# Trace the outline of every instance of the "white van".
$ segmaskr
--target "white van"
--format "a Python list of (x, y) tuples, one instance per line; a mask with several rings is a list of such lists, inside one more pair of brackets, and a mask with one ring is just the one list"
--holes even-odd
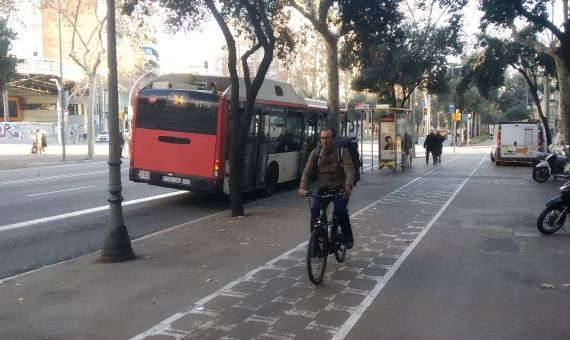
[(541, 122), (529, 120), (528, 122), (500, 122), (495, 125), (493, 137), (493, 144), (491, 154), (491, 159), (498, 165), (502, 162), (531, 162), (537, 158), (537, 152), (546, 150), (546, 142), (544, 129)]

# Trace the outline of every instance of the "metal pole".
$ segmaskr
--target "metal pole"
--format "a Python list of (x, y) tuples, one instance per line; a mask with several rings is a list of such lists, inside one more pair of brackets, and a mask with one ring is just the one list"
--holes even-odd
[(371, 131), (371, 170), (373, 173), (374, 169), (374, 155), (373, 157), (374, 151), (374, 136), (373, 138), (374, 131), (373, 116), (372, 111), (370, 111), (370, 115)]
[(467, 115), (467, 138), (466, 143), (467, 147), (469, 147), (470, 131), (470, 122), (469, 113), (467, 113), (468, 117)]
[[(363, 110), (361, 111), (360, 122), (361, 135), (360, 137), (361, 149), (360, 147), (361, 157), (363, 158), (364, 151), (363, 148), (364, 127), (364, 122), (363, 117), (364, 115), (364, 111)], [(362, 166), (361, 169), (361, 173), (363, 173), (364, 166)], [(363, 165), (363, 160), (362, 158), (361, 161)]]
[(61, 0), (58, 0), (58, 20), (59, 42), (59, 52), (60, 74), (60, 82), (59, 95), (60, 117), (59, 131), (62, 149), (62, 160), (64, 161), (66, 160), (65, 133), (64, 124), (65, 126), (65, 109), (63, 101), (64, 85), (63, 73), (62, 58), (62, 46), (61, 23)]
[[(455, 116), (455, 112), (454, 110), (452, 113), (453, 121), (453, 151), (455, 154), (456, 142), (457, 138), (456, 123)], [(453, 70), (453, 66), (451, 66), (452, 76), (451, 83), (452, 81), (452, 102), (454, 102), (454, 85)], [(454, 109), (455, 110), (455, 104), (453, 107)]]
[(109, 143), (109, 158), (108, 162), (109, 166), (109, 216), (107, 232), (100, 258), (102, 262), (117, 262), (129, 260), (135, 258), (126, 226), (124, 224), (121, 204), (123, 200), (121, 193), (122, 189), (121, 184), (120, 157), (121, 147), (119, 139), (118, 98), (117, 64), (116, 53), (115, 10), (114, 0), (107, 0), (107, 44), (109, 75), (108, 80), (109, 102), (109, 113), (108, 117), (110, 142)]

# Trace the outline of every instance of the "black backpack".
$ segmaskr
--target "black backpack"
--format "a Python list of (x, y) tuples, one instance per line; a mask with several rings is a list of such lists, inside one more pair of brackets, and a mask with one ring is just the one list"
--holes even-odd
[[(343, 167), (343, 163), (342, 154), (344, 148), (348, 149), (355, 170), (354, 181), (354, 186), (360, 179), (360, 169), (362, 165), (358, 148), (358, 141), (356, 137), (337, 137), (335, 141), (337, 148), (337, 153), (339, 162)], [(317, 152), (317, 168), (320, 161), (322, 150), (320, 146)]]

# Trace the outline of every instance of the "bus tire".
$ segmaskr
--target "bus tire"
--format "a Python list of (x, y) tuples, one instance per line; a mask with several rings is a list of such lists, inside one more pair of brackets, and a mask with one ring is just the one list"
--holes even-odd
[(279, 170), (276, 164), (274, 163), (273, 163), (268, 167), (266, 181), (264, 191), (263, 189), (263, 194), (266, 198), (267, 197), (271, 196), (276, 190), (278, 182), (279, 174)]

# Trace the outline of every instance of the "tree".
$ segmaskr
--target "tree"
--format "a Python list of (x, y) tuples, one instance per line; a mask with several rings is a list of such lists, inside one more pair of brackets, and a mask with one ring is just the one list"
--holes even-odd
[[(404, 107), (416, 87), (426, 89), (431, 93), (440, 93), (446, 90), (447, 57), (461, 52), (463, 45), (460, 41), (459, 36), (461, 25), (461, 8), (465, 5), (465, 1), (438, 2), (434, 0), (427, 5), (422, 2), (417, 8), (413, 8), (407, 2), (409, 9), (409, 16), (403, 24), (393, 28), (392, 36), (388, 39), (378, 40), (373, 32), (359, 31), (358, 40), (355, 44), (350, 40), (343, 52), (343, 66), (354, 65), (358, 67), (360, 72), (354, 83), (355, 88), (359, 90), (369, 90), (378, 94), (381, 101), (389, 103), (393, 107)], [(444, 19), (447, 23), (441, 24)]]
[[(230, 0), (220, 1), (220, 10), (214, 0), (185, 0), (181, 1), (161, 0), (160, 3), (169, 10), (167, 22), (173, 29), (196, 29), (210, 13), (220, 28), (225, 38), (228, 51), (228, 70), (231, 78), (230, 119), (230, 198), (232, 216), (244, 216), (244, 211), (241, 190), (242, 175), (247, 135), (252, 119), (255, 101), (273, 58), (274, 52), (277, 48), (278, 55), (286, 53), (292, 48), (292, 37), (287, 27), (288, 18), (283, 9), (281, 0)], [(238, 76), (236, 42), (233, 33), (228, 24), (234, 22), (238, 33), (247, 34), (252, 42), (251, 48), (243, 53), (240, 58), (244, 75), (243, 80), (246, 100), (244, 109), (240, 109), (240, 81)], [(248, 58), (262, 48), (264, 53), (255, 75), (252, 80)], [(126, 10), (132, 12), (137, 4), (145, 5), (145, 0), (132, 0), (126, 4)]]
[(339, 106), (339, 64), (338, 49), (339, 39), (346, 36), (350, 33), (356, 35), (361, 31), (374, 34), (380, 39), (391, 31), (391, 27), (399, 23), (400, 17), (397, 9), (399, 1), (387, 0), (373, 0), (369, 1), (353, 0), (286, 0), (287, 4), (294, 8), (307, 19), (325, 40), (327, 49), (327, 64), (328, 98), (329, 110), (328, 123), (330, 127), (338, 128), (340, 107)]
[[(481, 8), (484, 13), (482, 19), (482, 27), (486, 28), (489, 24), (494, 24), (511, 29), (514, 41), (531, 48), (540, 53), (547, 54), (553, 58), (556, 68), (560, 93), (560, 103), (562, 122), (562, 133), (567, 136), (570, 128), (570, 28), (568, 0), (553, 1), (547, 0), (481, 0)], [(556, 25), (548, 13), (548, 7), (549, 3), (561, 5), (562, 26)], [(556, 38), (546, 44), (539, 41), (536, 34), (547, 32)], [(527, 26), (521, 30), (516, 28), (515, 23), (517, 19), (523, 20)], [(529, 36), (528, 32), (532, 32), (533, 36)]]
[(0, 90), (4, 89), (5, 85), (10, 82), (12, 78), (16, 73), (16, 66), (18, 62), (18, 59), (10, 53), (12, 42), (16, 37), (15, 33), (7, 27), (7, 20), (0, 18)]

